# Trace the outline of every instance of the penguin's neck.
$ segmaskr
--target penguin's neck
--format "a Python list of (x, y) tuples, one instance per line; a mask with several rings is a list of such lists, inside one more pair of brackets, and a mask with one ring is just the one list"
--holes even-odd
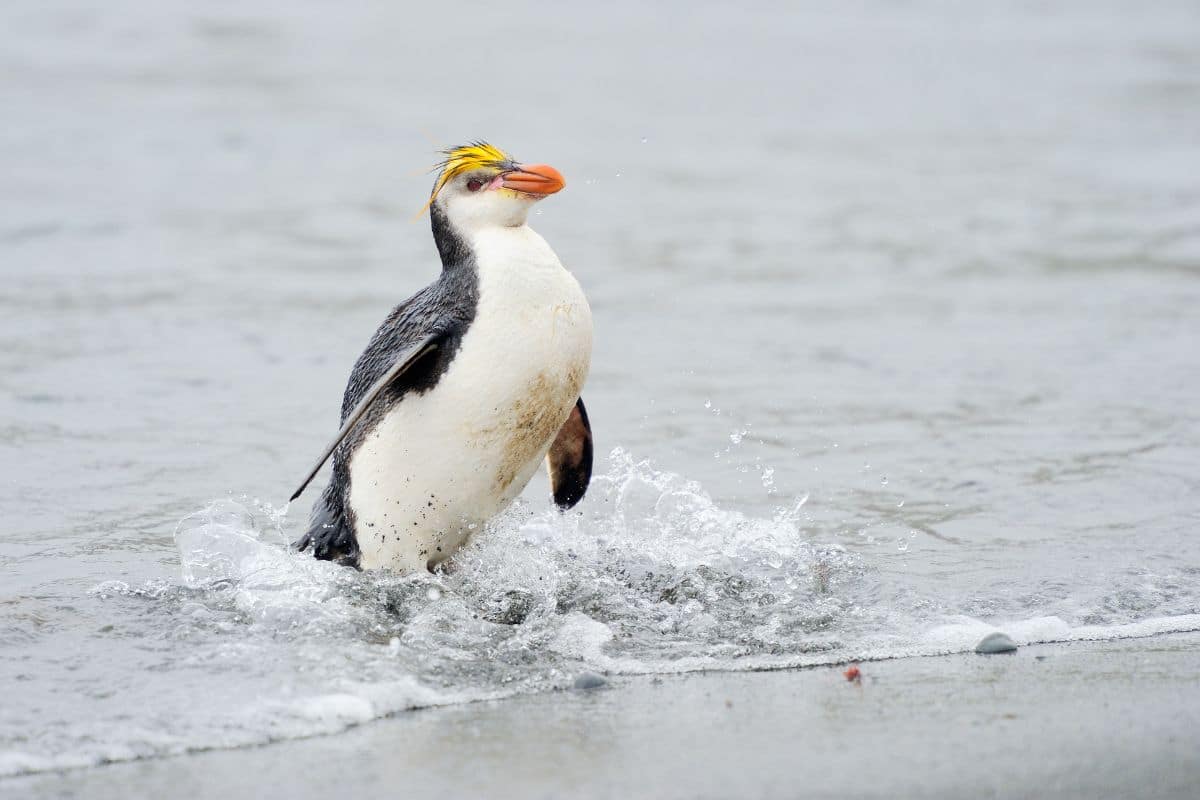
[(466, 270), (476, 271), (481, 282), (506, 284), (515, 281), (518, 285), (526, 279), (536, 279), (565, 271), (556, 255), (545, 240), (526, 224), (515, 226), (489, 226), (462, 233), (451, 226), (444, 212), (434, 206), (431, 214), (433, 232), (445, 273), (452, 274)]
[(514, 227), (492, 227), (477, 232), (472, 238), (471, 244), (481, 284), (512, 283), (517, 286), (531, 281), (538, 282), (556, 278), (565, 272), (557, 256), (544, 239), (527, 225)]

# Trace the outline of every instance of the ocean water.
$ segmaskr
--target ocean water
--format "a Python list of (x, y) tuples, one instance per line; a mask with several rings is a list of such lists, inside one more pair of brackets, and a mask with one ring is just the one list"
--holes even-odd
[[(969, 650), (984, 633), (1001, 628), (1021, 642), (1141, 636), (1200, 628), (1200, 89), (1200, 11), (1193, 3), (1013, 3), (985, 9), (937, 3), (613, 6), (586, 11), (522, 3), (468, 8), (260, 3), (204, 6), (130, 1), (112, 4), (8, 2), (0, 13), (0, 277), (0, 682), (0, 776), (331, 733), (403, 710), (564, 688), (584, 669), (616, 674), (781, 668)], [(355, 573), (290, 552), (316, 490), (289, 508), (282, 503), (333, 430), (348, 369), (381, 317), (437, 273), (426, 220), (411, 220), (427, 193), (436, 148), (476, 137), (561, 168), (569, 185), (531, 217), (590, 294), (597, 344), (586, 395), (598, 448), (597, 476), (585, 502), (566, 516), (550, 510), (544, 475), (441, 574), (407, 577)]]

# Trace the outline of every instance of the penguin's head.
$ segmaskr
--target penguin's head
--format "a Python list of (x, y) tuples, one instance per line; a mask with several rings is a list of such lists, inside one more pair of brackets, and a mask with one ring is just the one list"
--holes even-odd
[(468, 237), (481, 229), (491, 227), (515, 227), (523, 225), (533, 204), (549, 195), (559, 191), (566, 185), (562, 176), (555, 168), (543, 164), (531, 165), (521, 164), (500, 149), (481, 141), (447, 150), (428, 204), (436, 221), (440, 215), (460, 235)]

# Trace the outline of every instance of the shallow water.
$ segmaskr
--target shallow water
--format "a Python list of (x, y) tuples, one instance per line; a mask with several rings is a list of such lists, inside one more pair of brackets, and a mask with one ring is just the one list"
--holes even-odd
[[(13, 2), (2, 11), (0, 89), (10, 124), (0, 127), (0, 409), (0, 680), (11, 689), (0, 712), (0, 774), (330, 732), (397, 710), (565, 686), (582, 668), (622, 672), (763, 668), (966, 649), (996, 626), (1024, 642), (1200, 629), (1200, 427), (1195, 407), (1200, 346), (1200, 14), (1192, 4), (1015, 4), (985, 12), (932, 4), (864, 3), (840, 8), (604, 10), (476, 9), (468, 25), (452, 11), (374, 6), (350, 13), (266, 3), (207, 9), (136, 2), (104, 6)], [(278, 507), (333, 430), (348, 367), (388, 308), (433, 278), (436, 260), (425, 223), (409, 223), (428, 188), (434, 146), (481, 136), (562, 169), (570, 184), (532, 219), (588, 290), (598, 329), (587, 399), (602, 459), (588, 500), (565, 518), (547, 510), (544, 477), (444, 575), (405, 579), (353, 573), (286, 552), (308, 509)]]

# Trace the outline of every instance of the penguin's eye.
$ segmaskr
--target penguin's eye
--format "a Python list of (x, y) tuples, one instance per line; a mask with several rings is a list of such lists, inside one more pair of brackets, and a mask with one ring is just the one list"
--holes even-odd
[(482, 188), (484, 184), (482, 180), (476, 179), (469, 179), (466, 185), (469, 191), (475, 192)]

